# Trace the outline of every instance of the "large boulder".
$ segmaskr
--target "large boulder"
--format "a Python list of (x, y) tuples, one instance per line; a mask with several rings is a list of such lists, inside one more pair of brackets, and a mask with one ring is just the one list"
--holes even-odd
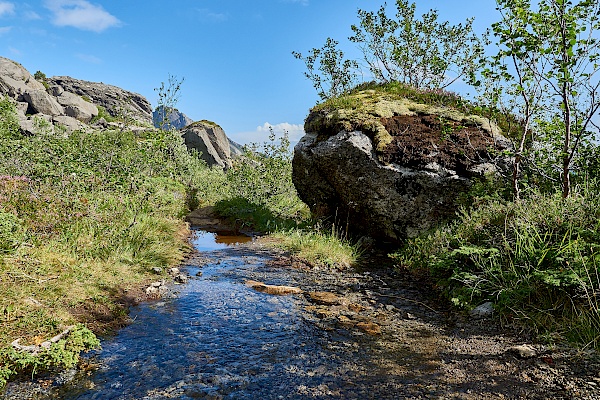
[[(78, 95), (89, 102), (102, 107), (113, 117), (124, 116), (141, 124), (152, 126), (152, 107), (146, 98), (136, 93), (131, 92), (112, 85), (75, 79), (67, 76), (57, 76), (46, 79), (52, 90), (59, 90), (55, 93), (60, 93), (60, 90)], [(61, 89), (54, 89), (55, 85)]]
[(18, 101), (23, 101), (22, 98), (23, 93), (34, 91), (44, 91), (45, 89), (42, 83), (36, 81), (32, 75), (20, 64), (12, 60), (0, 56), (0, 94), (4, 94)]
[(34, 90), (23, 93), (22, 97), (29, 105), (28, 114), (42, 114), (54, 116), (64, 115), (64, 108), (58, 103), (54, 97), (49, 94), (44, 90)]
[(89, 123), (94, 117), (98, 115), (99, 111), (96, 105), (88, 101), (85, 101), (82, 97), (70, 92), (62, 91), (58, 91), (61, 93), (56, 98), (59, 104), (63, 107), (65, 115), (85, 123)]
[(231, 165), (231, 152), (230, 143), (223, 129), (218, 125), (213, 122), (203, 120), (191, 124), (185, 127), (181, 132), (183, 138), (188, 149), (197, 151), (201, 154), (201, 158), (210, 166), (217, 165), (221, 167), (226, 168)]
[(314, 108), (306, 120), (305, 129), (307, 133), (294, 148), (293, 180), (299, 195), (315, 214), (335, 219), (355, 233), (372, 237), (385, 242), (400, 242), (407, 238), (414, 237), (453, 217), (458, 209), (457, 201), (471, 186), (474, 178), (489, 174), (495, 174), (508, 167), (510, 160), (496, 155), (511, 147), (511, 142), (501, 136), (499, 129), (481, 117), (464, 115), (456, 110), (430, 106), (370, 91), (355, 94), (348, 109), (323, 106)]

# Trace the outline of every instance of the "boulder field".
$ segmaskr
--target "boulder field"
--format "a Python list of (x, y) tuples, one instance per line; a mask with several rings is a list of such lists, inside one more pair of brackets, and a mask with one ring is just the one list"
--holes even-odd
[(510, 141), (502, 136), (499, 128), (483, 117), (464, 114), (452, 108), (422, 104), (397, 96), (372, 90), (366, 90), (349, 95), (341, 101), (327, 102), (312, 109), (305, 122), (305, 135), (294, 148), (293, 181), (300, 197), (317, 216), (327, 218), (356, 235), (374, 238), (381, 242), (398, 243), (427, 231), (454, 216), (459, 208), (459, 200), (471, 187), (474, 179), (508, 170), (512, 160), (504, 155), (512, 146)]

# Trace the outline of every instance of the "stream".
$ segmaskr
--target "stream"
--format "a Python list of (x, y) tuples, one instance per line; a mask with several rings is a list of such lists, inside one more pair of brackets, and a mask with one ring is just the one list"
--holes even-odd
[(273, 255), (267, 250), (241, 244), (251, 238), (221, 236), (197, 230), (192, 244), (200, 254), (181, 269), (191, 277), (186, 284), (173, 286), (166, 296), (156, 301), (143, 303), (131, 310), (132, 323), (102, 342), (102, 349), (88, 356), (88, 361), (96, 366), (93, 371), (74, 373), (65, 383), (36, 398), (85, 399), (195, 399), (199, 398), (224, 399), (350, 398), (396, 398), (394, 392), (389, 392), (389, 385), (396, 387), (402, 382), (377, 360), (377, 338), (357, 330), (340, 329), (324, 326), (322, 318), (306, 312), (305, 308), (311, 304), (303, 295), (276, 296), (259, 292), (245, 285), (246, 280), (259, 280), (270, 284), (303, 286), (324, 284), (318, 274), (313, 274), (311, 283), (307, 282), (306, 272), (266, 264)]
[[(84, 368), (63, 372), (46, 385), (28, 383), (10, 384), (4, 395), (9, 400), (34, 399), (396, 399), (435, 399), (574, 398), (565, 387), (566, 380), (534, 359), (518, 360), (506, 348), (520, 342), (520, 337), (503, 335), (488, 321), (452, 322), (425, 293), (423, 284), (406, 276), (394, 275), (389, 269), (338, 272), (310, 267), (286, 257), (278, 257), (272, 249), (252, 242), (249, 237), (231, 237), (196, 231), (193, 243), (197, 251), (181, 268), (189, 277), (188, 283), (168, 286), (169, 290), (159, 299), (143, 303), (131, 309), (131, 324), (102, 341), (102, 348), (85, 356)], [(304, 293), (288, 295), (271, 295), (257, 291), (246, 284), (249, 280), (301, 288)]]

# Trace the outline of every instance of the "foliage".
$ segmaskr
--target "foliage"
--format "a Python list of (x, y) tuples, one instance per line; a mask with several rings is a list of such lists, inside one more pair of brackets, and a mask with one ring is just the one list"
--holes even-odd
[(329, 230), (324, 229), (319, 223), (305, 228), (284, 229), (278, 231), (270, 236), (278, 241), (277, 245), (287, 251), (291, 252), (302, 259), (313, 265), (323, 266), (342, 270), (356, 264), (362, 253), (360, 247), (346, 239), (333, 227)]
[(43, 370), (58, 367), (71, 368), (79, 361), (79, 357), (81, 352), (99, 347), (100, 343), (94, 334), (83, 325), (79, 324), (70, 330), (66, 339), (62, 339), (55, 343), (52, 343), (50, 347), (35, 355), (25, 352), (19, 352), (12, 348), (9, 348), (0, 350), (0, 359), (4, 361), (4, 365), (0, 365), (0, 387), (4, 386), (10, 377), (18, 373), (28, 371), (34, 374)]
[(474, 34), (472, 27), (473, 19), (467, 20), (464, 24), (452, 25), (447, 22), (438, 22), (438, 11), (431, 10), (419, 19), (415, 18), (416, 4), (405, 0), (396, 0), (396, 19), (387, 16), (385, 4), (376, 12), (358, 9), (359, 24), (351, 27), (354, 33), (350, 40), (358, 45), (373, 76), (379, 82), (399, 81), (417, 88), (445, 88), (462, 77), (469, 75), (479, 67), (477, 62), (483, 53), (484, 41)]
[[(20, 220), (13, 214), (0, 211), (0, 254), (12, 252), (22, 243), (25, 237), (25, 232)], [(2, 180), (9, 177), (0, 177), (0, 180)]]
[(344, 55), (343, 51), (336, 49), (339, 43), (331, 38), (327, 38), (325, 45), (321, 48), (313, 48), (306, 57), (298, 52), (292, 52), (293, 56), (297, 59), (304, 61), (307, 71), (303, 74), (311, 81), (319, 96), (323, 100), (339, 96), (346, 92), (355, 85), (357, 75), (356, 72), (358, 65), (357, 61), (344, 59)]
[[(77, 322), (71, 311), (103, 299), (109, 309), (120, 310), (120, 291), (149, 278), (153, 267), (164, 268), (179, 263), (189, 248), (185, 238), (186, 226), (182, 218), (195, 205), (212, 202), (223, 196), (225, 177), (222, 171), (209, 169), (196, 155), (188, 152), (181, 137), (171, 132), (152, 130), (137, 134), (119, 130), (95, 131), (77, 131), (67, 136), (40, 133), (30, 137), (10, 134), (11, 124), (0, 124), (0, 133), (0, 237), (0, 350), (0, 377), (7, 378), (7, 366), (12, 370), (30, 366), (34, 369), (49, 363), (66, 363), (67, 355), (49, 355), (47, 360), (10, 361), (9, 344), (16, 336), (31, 341), (51, 335), (62, 326)], [(14, 104), (5, 101), (0, 121), (5, 122), (14, 114)]]
[(414, 239), (396, 256), (401, 263), (417, 270), (430, 270), (432, 275), (445, 289), (448, 296), (455, 304), (470, 307), (488, 300), (493, 300), (506, 317), (526, 319), (541, 331), (556, 330), (573, 339), (600, 347), (599, 303), (597, 297), (600, 286), (600, 238), (598, 234), (600, 201), (593, 186), (580, 187), (568, 200), (559, 195), (532, 193), (525, 199), (513, 202), (491, 199), (468, 211), (464, 209), (458, 221), (425, 237)]
[(16, 113), (15, 106), (11, 99), (6, 96), (2, 96), (0, 99), (0, 140), (5, 139), (15, 139), (21, 136), (19, 124)]
[(35, 79), (41, 82), (45, 81), (47, 79), (46, 74), (38, 70), (34, 74), (34, 79)]
[[(563, 195), (568, 196), (571, 189), (572, 166), (581, 144), (598, 132), (598, 127), (593, 120), (600, 108), (598, 71), (600, 73), (600, 41), (597, 36), (600, 25), (600, 3), (593, 1), (542, 0), (533, 8), (529, 0), (499, 0), (498, 4), (502, 17), (501, 21), (493, 25), (494, 34), (498, 39), (499, 53), (491, 59), (490, 65), (483, 74), (487, 81), (475, 83), (486, 85), (485, 97), (491, 100), (492, 106), (523, 114), (524, 122), (516, 153), (517, 161), (513, 180), (517, 195), (520, 162), (525, 156), (530, 155), (530, 163), (552, 178), (555, 174), (555, 168), (547, 169), (547, 155), (557, 162), (552, 167), (559, 166), (558, 175)], [(525, 153), (525, 142), (528, 134), (535, 152)]]
[(273, 231), (277, 226), (295, 224), (307, 216), (307, 206), (299, 200), (294, 186), (292, 182), (292, 170), (290, 144), (286, 133), (278, 140), (271, 128), (269, 141), (260, 146), (256, 144), (246, 147), (243, 156), (235, 159), (231, 168), (227, 170), (226, 174), (228, 186), (228, 199), (218, 204), (217, 208), (223, 215), (228, 216), (254, 215), (253, 219), (254, 227), (264, 231)]
[(185, 78), (178, 79), (176, 76), (169, 74), (167, 83), (161, 82), (160, 87), (153, 89), (158, 93), (157, 110), (159, 113), (159, 118), (158, 125), (161, 130), (166, 130), (166, 128), (170, 127), (170, 117), (172, 112), (176, 111), (175, 107), (181, 95), (181, 86), (183, 83)]

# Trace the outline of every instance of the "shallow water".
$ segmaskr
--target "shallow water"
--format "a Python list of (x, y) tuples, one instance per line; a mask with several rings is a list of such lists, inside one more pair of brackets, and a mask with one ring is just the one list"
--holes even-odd
[(358, 332), (341, 329), (325, 330), (319, 327), (318, 319), (308, 317), (304, 307), (309, 304), (303, 295), (287, 296), (273, 296), (257, 292), (243, 284), (248, 279), (261, 280), (270, 284), (308, 285), (304, 273), (287, 268), (267, 267), (265, 262), (269, 255), (246, 247), (236, 247), (236, 243), (251, 240), (247, 238), (224, 238), (210, 233), (198, 232), (193, 244), (202, 254), (205, 262), (191, 263), (184, 268), (192, 278), (186, 285), (175, 286), (175, 294), (157, 301), (143, 304), (130, 310), (134, 322), (103, 342), (102, 349), (89, 357), (99, 367), (89, 374), (80, 373), (69, 383), (54, 390), (50, 398), (73, 399), (157, 399), (172, 398), (185, 399), (208, 398), (218, 399), (351, 398), (397, 398), (392, 387), (413, 382), (410, 374), (402, 376), (391, 374), (379, 358), (408, 359), (415, 356), (404, 351), (395, 354), (379, 347), (379, 339)]

